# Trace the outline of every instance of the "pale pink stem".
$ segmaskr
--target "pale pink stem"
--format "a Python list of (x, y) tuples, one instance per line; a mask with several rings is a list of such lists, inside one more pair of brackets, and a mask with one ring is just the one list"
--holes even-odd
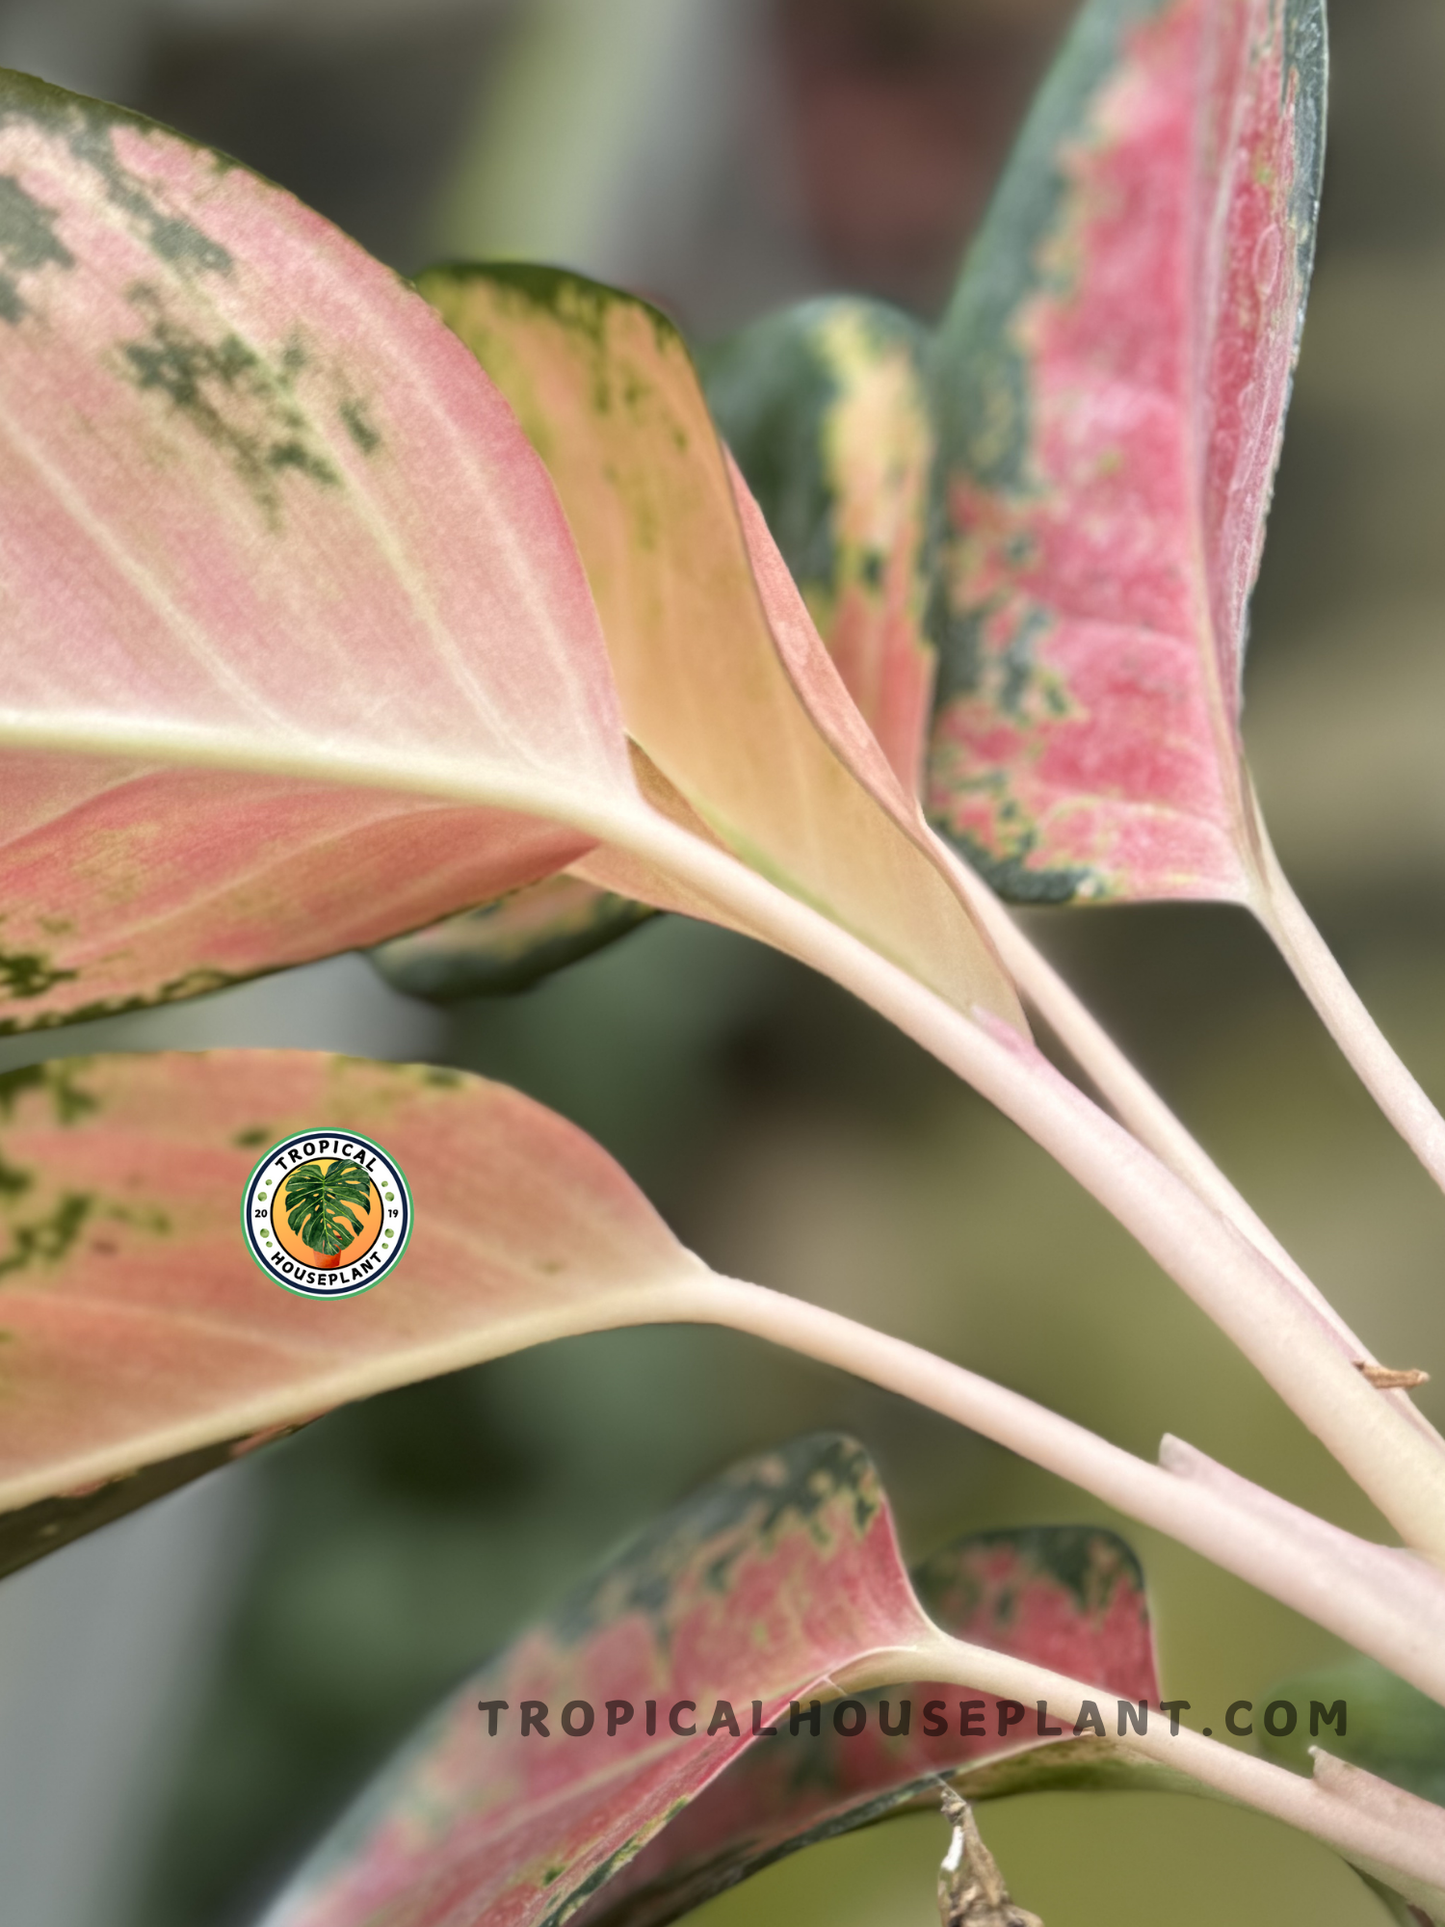
[[(698, 1323), (745, 1331), (903, 1395), (1003, 1445), (1188, 1547), (1329, 1629), (1445, 1704), (1445, 1653), (1436, 1631), (1445, 1621), (1445, 1576), (1429, 1563), (1401, 1550), (1372, 1544), (1314, 1517), (1172, 1439), (1163, 1441), (1160, 1464), (1149, 1464), (1041, 1405), (917, 1347), (797, 1299), (716, 1275), (680, 1249), (673, 1269), (644, 1281), (458, 1332), (315, 1369), (307, 1380), (308, 1414), (297, 1413), (294, 1392), (275, 1388), (227, 1409), (225, 1429), (250, 1442), (348, 1402), (558, 1338), (636, 1325)], [(129, 1442), (134, 1463), (158, 1463), (216, 1443), (217, 1414), (209, 1411)], [(80, 1456), (60, 1469), (67, 1488), (78, 1489), (116, 1477), (114, 1448)], [(8, 1481), (2, 1498), (7, 1510), (45, 1498), (57, 1489), (53, 1464), (31, 1478)]]
[[(1144, 1732), (1109, 1738), (1110, 1747), (1183, 1775), (1220, 1796), (1269, 1815), (1318, 1838), (1435, 1914), (1445, 1905), (1445, 1810), (1365, 1774), (1341, 1776), (1327, 1767), (1312, 1780), (1181, 1726), (1175, 1735), (1155, 1711)], [(1086, 1700), (1102, 1710), (1115, 1708), (1118, 1696), (1010, 1655), (954, 1639), (934, 1629), (909, 1645), (865, 1656), (837, 1677), (839, 1689), (856, 1691), (918, 1679), (953, 1683), (1033, 1706), (1044, 1703), (1054, 1724), (1075, 1724)]]
[[(327, 765), (328, 780), (446, 796), (563, 820), (681, 884), (692, 914), (711, 914), (811, 964), (860, 997), (996, 1104), (1106, 1206), (1238, 1346), (1410, 1543), (1445, 1566), (1445, 1482), (1436, 1448), (1349, 1364), (1334, 1326), (1239, 1229), (1065, 1079), (1018, 1033), (986, 1013), (964, 1014), (828, 917), (641, 803), (582, 787), (561, 806), (554, 786), (529, 772), (462, 771), (453, 765), (391, 767), (380, 760), (339, 759)], [(250, 745), (219, 732), (195, 741), (106, 725), (96, 747), (111, 758), (131, 751), (161, 764), (182, 758), (216, 766), (314, 773), (290, 751), (261, 759)], [(55, 731), (70, 754), (84, 748), (83, 731)], [(41, 748), (47, 732), (29, 729), (25, 740)]]
[[(999, 1443), (1181, 1543), (1326, 1627), (1445, 1704), (1445, 1653), (1435, 1631), (1445, 1620), (1445, 1575), (1412, 1554), (1359, 1539), (1272, 1495), (1175, 1440), (1165, 1439), (1157, 1466), (1140, 1459), (1043, 1406), (916, 1347), (816, 1306), (748, 1283), (720, 1278), (680, 1249), (673, 1270), (629, 1286), (485, 1323), (475, 1331), (427, 1339), (314, 1371), (307, 1379), (307, 1403), (312, 1415), (408, 1383), (566, 1336), (643, 1324), (699, 1323), (745, 1331), (903, 1395)], [(216, 1443), (216, 1414), (209, 1412), (130, 1442), (136, 1463), (156, 1463)], [(234, 1405), (225, 1414), (226, 1430), (245, 1438), (306, 1422), (284, 1387)], [(115, 1477), (114, 1450), (81, 1456), (60, 1469), (67, 1486), (77, 1488)], [(9, 1481), (3, 1496), (7, 1510), (42, 1499), (57, 1489), (53, 1465), (29, 1480)]]
[(1438, 1450), (1353, 1368), (1332, 1325), (1238, 1229), (1065, 1078), (1018, 1032), (983, 1012), (968, 1018), (859, 939), (716, 849), (654, 814), (642, 824), (632, 813), (611, 823), (596, 817), (598, 835), (654, 863), (697, 893), (700, 915), (709, 901), (749, 932), (804, 960), (852, 991), (975, 1087), (1050, 1153), (1120, 1221), (1248, 1357), (1410, 1543), (1445, 1566), (1445, 1479)]
[[(1022, 930), (989, 886), (937, 842), (975, 913), (1026, 1000), (1034, 1007), (1130, 1132), (1250, 1240), (1326, 1319), (1352, 1362), (1380, 1363), (1271, 1231)], [(1413, 1427), (1445, 1452), (1445, 1440), (1404, 1392), (1384, 1393)]]
[(685, 1319), (742, 1329), (900, 1394), (993, 1440), (1094, 1495), (1127, 1516), (1165, 1533), (1364, 1651), (1445, 1704), (1445, 1650), (1436, 1633), (1445, 1619), (1445, 1579), (1436, 1568), (1408, 1553), (1359, 1539), (1270, 1494), (1173, 1440), (1165, 1440), (1165, 1465), (1150, 1464), (1043, 1406), (933, 1354), (814, 1305), (745, 1282), (709, 1277), (685, 1288)]
[(1256, 891), (1252, 906), (1337, 1044), (1383, 1112), (1439, 1186), (1445, 1190), (1445, 1120), (1394, 1051), (1320, 935), (1289, 882), (1268, 839), (1256, 805)]

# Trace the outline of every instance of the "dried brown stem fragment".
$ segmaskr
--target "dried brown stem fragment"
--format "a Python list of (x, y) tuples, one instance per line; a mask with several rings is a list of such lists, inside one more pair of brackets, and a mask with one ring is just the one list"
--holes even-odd
[(1396, 1369), (1356, 1360), (1356, 1367), (1371, 1385), (1379, 1390), (1413, 1389), (1429, 1382), (1430, 1374), (1423, 1370), (1415, 1368)]
[(1039, 1917), (1013, 1904), (996, 1863), (983, 1843), (969, 1804), (944, 1784), (941, 1796), (942, 1815), (953, 1825), (953, 1840), (940, 1868), (938, 1894), (942, 1927), (1044, 1927)]

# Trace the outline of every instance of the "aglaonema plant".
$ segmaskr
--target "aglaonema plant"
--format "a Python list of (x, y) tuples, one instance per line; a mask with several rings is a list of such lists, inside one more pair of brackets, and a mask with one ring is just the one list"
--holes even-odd
[[(1425, 1696), (1445, 1703), (1445, 1448), (1393, 1370), (1377, 1361), (1027, 942), (998, 899), (1207, 896), (1251, 903), (1276, 934), (1378, 1098), (1438, 1177), (1442, 1126), (1328, 959), (1272, 858), (1239, 749), (1239, 663), (1307, 283), (1322, 149), (1325, 26), (1318, 0), (1089, 0), (1039, 101), (937, 334), (863, 302), (829, 302), (758, 324), (696, 365), (672, 324), (640, 300), (549, 268), (444, 267), (409, 288), (280, 190), (144, 119), (11, 75), (0, 85), (0, 510), (8, 652), (1, 698), (5, 1027), (25, 1031), (167, 1000), (361, 945), (413, 989), (513, 988), (659, 909), (707, 919), (768, 943), (837, 980), (994, 1102), (1098, 1198), (1251, 1361), (1380, 1509), (1400, 1545), (1354, 1537), (1168, 1438), (1153, 1464), (963, 1367), (795, 1298), (714, 1274), (679, 1244), (618, 1168), (572, 1126), (513, 1093), (461, 1073), (268, 1052), (77, 1059), (10, 1074), (4, 1104), (0, 1558), (12, 1568), (342, 1402), (565, 1334), (659, 1321), (728, 1324), (887, 1386), (1000, 1442), (1313, 1618)], [(936, 1794), (1084, 1783), (1187, 1785), (1284, 1819), (1337, 1849), (1400, 1908), (1445, 1918), (1445, 1811), (1320, 1746), (1309, 1778), (1163, 1719), (1137, 1568), (1106, 1534), (963, 1544), (909, 1580), (876, 1479), (858, 1447), (829, 1437), (753, 1462), (681, 1507), (461, 1691), (274, 1905), (277, 1927), (663, 1921), (788, 1849)], [(415, 1230), (402, 1271), (368, 1295), (327, 1304), (281, 1293), (245, 1255), (235, 1213), (256, 1150), (319, 1120), (378, 1137), (415, 1178)], [(893, 1698), (955, 1706), (973, 1688), (984, 1726), (822, 1747), (794, 1774), (790, 1708)], [(487, 1712), (527, 1701), (595, 1719), (558, 1750), (520, 1751)], [(1061, 1036), (1111, 1108), (1097, 1106), (1032, 1043), (1026, 1002)], [(328, 1252), (361, 1194), (294, 1200)], [(1154, 1722), (1094, 1724), (1114, 1701), (1154, 1702)], [(729, 1708), (686, 1734), (665, 1709)]]

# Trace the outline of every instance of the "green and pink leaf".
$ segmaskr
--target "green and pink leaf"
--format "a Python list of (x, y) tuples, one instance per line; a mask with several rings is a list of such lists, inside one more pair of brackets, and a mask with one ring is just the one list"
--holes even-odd
[(932, 701), (935, 653), (924, 635), (931, 587), (930, 499), (936, 450), (926, 372), (926, 334), (915, 321), (882, 305), (848, 297), (816, 301), (764, 319), (702, 356), (701, 366), (710, 407), (744, 473), (851, 698), (910, 796), (918, 787)]
[(244, 170), (137, 117), (15, 75), (0, 77), (0, 149), (9, 236), (0, 281), (0, 515), (11, 647), (0, 702), (4, 1028), (28, 1027), (178, 995), (381, 938), (549, 874), (596, 840), (564, 817), (581, 802), (634, 800), (613, 680), (585, 578), (550, 482), (503, 401), (428, 305), (314, 213)]
[(1319, 0), (1092, 0), (1034, 109), (934, 348), (945, 487), (940, 686), (925, 801), (934, 820), (1007, 894), (1034, 902), (1121, 897), (1247, 897), (1254, 869), (1237, 724), (1247, 599), (1256, 573), (1308, 280), (1322, 151), (1323, 19)]
[[(988, 1797), (993, 1776), (1007, 1772), (1006, 1791), (1022, 1791), (1032, 1784), (1109, 1785), (1129, 1772), (1096, 1737), (1040, 1739), (1035, 1706), (1001, 1736), (997, 1696), (924, 1681), (861, 1694), (868, 1722), (856, 1736), (844, 1737), (825, 1712), (817, 1740), (802, 1720), (796, 1736), (783, 1719), (776, 1741), (755, 1742), (589, 1904), (579, 1919), (587, 1927), (657, 1927), (786, 1854), (912, 1806), (937, 1806), (939, 1778), (946, 1777), (972, 1797)], [(993, 1532), (965, 1537), (913, 1570), (912, 1585), (934, 1621), (955, 1637), (1103, 1684), (1124, 1699), (1159, 1699), (1143, 1575), (1128, 1548), (1111, 1533), (1081, 1526)], [(882, 1732), (882, 1718), (896, 1728), (904, 1721), (900, 1697), (909, 1701), (909, 1732), (891, 1737)], [(922, 1729), (925, 1707), (947, 1730), (931, 1736)], [(962, 1701), (975, 1701), (964, 1735)]]
[[(673, 324), (643, 301), (559, 269), (499, 265), (431, 270), (418, 283), (508, 398), (557, 486), (600, 610), (628, 734), (685, 814), (673, 816), (866, 943), (965, 1012), (982, 1006), (1022, 1030), (1018, 999), (950, 869), (910, 808), (886, 801), (864, 762), (881, 762), (888, 791), (902, 799), (901, 787), (832, 665), (762, 518), (721, 446), (691, 356)], [(708, 915), (706, 900), (677, 890), (676, 878), (642, 873), (624, 851), (604, 848), (575, 867), (589, 880), (664, 908)], [(822, 714), (809, 681), (821, 668), (830, 684)], [(781, 610), (770, 575), (796, 607)], [(852, 734), (846, 754), (836, 724)]]
[[(684, 345), (646, 305), (547, 271), (429, 276), (426, 289), (527, 410), (535, 450), (472, 353), (420, 298), (318, 217), (241, 168), (140, 118), (14, 75), (0, 82), (0, 150), (11, 238), (0, 296), (0, 526), (14, 643), (0, 706), (0, 894), (8, 904), (0, 966), (14, 1029), (212, 989), (236, 978), (390, 937), (542, 880), (605, 845), (654, 884), (653, 898), (792, 943), (794, 898), (907, 966), (965, 1011), (978, 1004), (1021, 1024), (1016, 996), (936, 853), (901, 830), (820, 737), (787, 677), (755, 592), (727, 470)], [(626, 734), (700, 814), (681, 841), (639, 797)]]
[(384, 944), (370, 953), (372, 962), (386, 980), (405, 993), (442, 1003), (474, 996), (506, 995), (525, 990), (547, 975), (580, 960), (629, 933), (654, 914), (650, 908), (564, 874), (548, 878), (492, 903)]
[[(827, 1436), (741, 1466), (653, 1525), (544, 1624), (459, 1690), (348, 1817), (267, 1917), (267, 1927), (431, 1927), (460, 1916), (520, 1927), (544, 1927), (568, 1918), (660, 1924), (794, 1846), (902, 1805), (943, 1772), (1032, 1743), (1037, 1737), (879, 1741), (874, 1718), (859, 1740), (788, 1738), (788, 1702), (832, 1695), (831, 1681), (870, 1652), (905, 1647), (931, 1628), (903, 1567), (886, 1502), (864, 1453), (849, 1441)], [(1120, 1693), (1143, 1698), (1158, 1693), (1137, 1567), (1112, 1536), (1073, 1530), (969, 1540), (933, 1561), (922, 1576), (958, 1630), (977, 1642), (1102, 1673)], [(549, 1707), (549, 1738), (519, 1735), (523, 1698)], [(572, 1737), (559, 1729), (561, 1711), (578, 1700), (594, 1708), (592, 1731)], [(606, 1733), (606, 1701), (627, 1701), (635, 1716)], [(494, 1737), (478, 1703), (505, 1701)], [(689, 1723), (698, 1710), (696, 1736), (671, 1731), (672, 1707)], [(941, 1688), (956, 1729), (959, 1688)], [(783, 1724), (778, 1738), (753, 1736), (756, 1727)], [(647, 1702), (659, 1710), (648, 1734)]]
[[(0, 1079), (0, 1566), (9, 1570), (247, 1448), (256, 1437), (297, 1425), (337, 1404), (569, 1332), (684, 1315), (688, 1283), (704, 1275), (621, 1171), (585, 1134), (516, 1093), (458, 1072), (286, 1052), (240, 1051), (63, 1060)], [(354, 1129), (383, 1143), (410, 1177), (417, 1225), (402, 1266), (387, 1289), (337, 1301), (311, 1300), (280, 1289), (249, 1257), (237, 1217), (247, 1178), (266, 1146), (295, 1130)]]

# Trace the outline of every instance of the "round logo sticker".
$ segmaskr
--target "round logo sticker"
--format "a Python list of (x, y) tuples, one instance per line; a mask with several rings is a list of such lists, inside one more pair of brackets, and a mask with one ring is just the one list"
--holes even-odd
[(249, 1251), (264, 1272), (288, 1291), (321, 1299), (351, 1296), (372, 1288), (397, 1264), (411, 1235), (413, 1210), (409, 1189), (400, 1168), (380, 1146), (358, 1133), (325, 1128), (293, 1134), (273, 1146), (254, 1168), (243, 1194), (242, 1227)]

